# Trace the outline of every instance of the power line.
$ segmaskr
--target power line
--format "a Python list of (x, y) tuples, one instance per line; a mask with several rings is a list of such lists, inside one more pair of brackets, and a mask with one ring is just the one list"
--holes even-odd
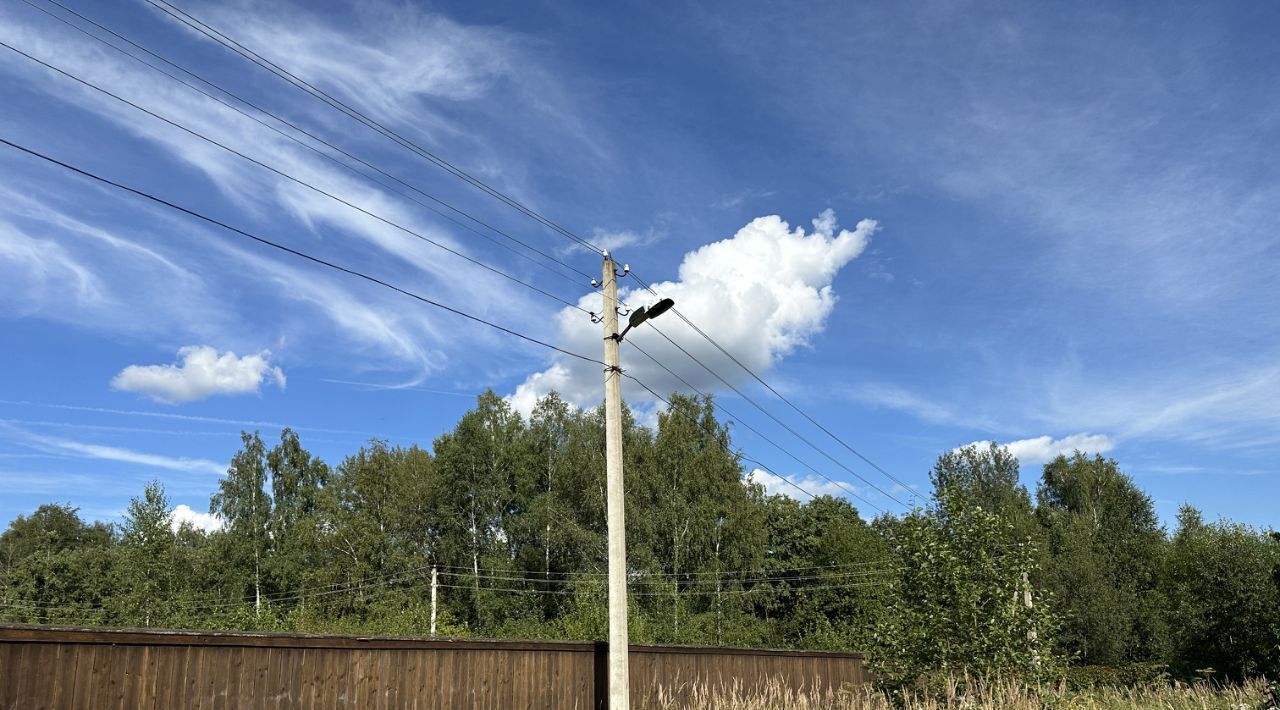
[[(860, 568), (892, 562), (889, 558), (846, 563), (835, 563), (824, 565), (813, 565), (797, 567), (784, 567), (768, 569), (761, 567), (734, 570), (675, 572), (655, 572), (635, 571), (627, 573), (629, 577), (637, 578), (656, 577), (656, 578), (738, 574), (782, 574), (788, 572), (805, 572), (812, 573), (812, 570), (839, 570), (849, 568)], [(549, 576), (553, 575), (579, 577), (607, 577), (607, 573), (590, 571), (554, 571), (520, 570), (525, 575)], [(503, 574), (510, 573), (514, 570), (486, 567), (476, 568), (469, 566), (434, 565), (441, 570), (471, 572), (477, 568), (480, 572)]]
[[(810, 491), (804, 489), (804, 487), (786, 477), (774, 472), (762, 463), (747, 458), (739, 452), (733, 452), (726, 443), (724, 446), (724, 450), (729, 453), (738, 457), (742, 458), (742, 461), (749, 461), (765, 471), (785, 484), (792, 487), (801, 493), (808, 495), (810, 500), (818, 498), (817, 494), (810, 493)], [(674, 407), (672, 407), (671, 401), (659, 394), (647, 385), (640, 381), (639, 377), (630, 374), (630, 372), (623, 371), (622, 375), (633, 381), (638, 385), (639, 385), (651, 394), (661, 402), (667, 405), (667, 412), (670, 413), (676, 412), (685, 413)], [(864, 503), (870, 505), (870, 507), (878, 509), (875, 504), (857, 494), (850, 491), (850, 495), (853, 495)], [(761, 438), (768, 442), (768, 439), (765, 439), (763, 435)], [(780, 445), (777, 449), (783, 450)], [(692, 421), (691, 416), (689, 421)], [(750, 430), (750, 425), (747, 425)], [(694, 422), (696, 426), (697, 422)], [(773, 445), (777, 447), (777, 444)], [(687, 414), (685, 414), (686, 418)]]
[[(762, 592), (784, 593), (893, 586), (893, 579), (864, 579), (826, 584), (793, 585), (782, 588), (762, 585), (771, 582), (801, 581), (793, 579), (738, 580), (728, 579), (707, 580), (702, 583), (725, 582), (755, 585), (747, 589), (698, 589), (686, 587), (675, 590), (636, 590), (629, 593), (639, 596), (667, 596), (674, 593), (685, 596), (738, 595)], [(377, 599), (407, 588), (393, 586), (426, 579), (425, 567), (371, 581), (342, 585), (338, 588), (312, 587), (274, 595), (267, 595), (262, 598), (268, 604), (292, 601), (305, 601), (342, 594), (372, 592), (365, 599)], [(248, 598), (236, 601), (176, 600), (151, 600), (153, 606), (163, 605), (169, 611), (188, 614), (211, 613), (253, 605), (254, 601)], [(2, 601), (0, 608), (40, 612), (70, 612), (84, 618), (96, 613), (109, 613), (114, 610), (102, 605), (57, 604), (29, 601)], [(438, 588), (501, 593), (571, 595), (604, 592), (591, 586), (568, 589), (520, 589), (508, 587), (482, 586), (477, 589), (474, 584), (436, 583)], [(515, 577), (480, 576), (442, 572), (440, 575), (488, 581), (507, 581), (537, 583), (548, 581)], [(876, 574), (890, 574), (899, 570), (895, 568), (882, 571)], [(821, 581), (831, 577), (809, 577), (803, 579)]]
[[(758, 437), (829, 482), (876, 510), (883, 512), (881, 508), (866, 498), (800, 459), (790, 451), (763, 434), (757, 429), (722, 406), (719, 407)], [(625, 341), (647, 358), (670, 374), (687, 387), (703, 397), (708, 396), (638, 345), (631, 341)], [(809, 495), (811, 499), (818, 497), (799, 486), (786, 477), (770, 470), (758, 461), (749, 461), (770, 474)], [(674, 411), (669, 401), (657, 394), (634, 376), (624, 372), (623, 374), (639, 384), (656, 397), (668, 405), (669, 411)]]
[[(200, 75), (110, 28), (55, 0), (45, 0), (50, 3), (210, 87), (344, 156), (388, 178), (452, 212), (588, 279), (592, 277), (564, 261), (533, 246), (429, 193), (318, 135)], [(55, 14), (29, 0), (23, 0), (24, 3), (71, 28), (234, 111), (352, 172), (395, 192), (467, 230), (508, 250), (551, 272), (576, 284), (577, 280), (500, 242), (467, 224), (342, 161), (228, 102)]]
[[(677, 343), (654, 324), (650, 323), (653, 330), (669, 343), (715, 377), (722, 383), (731, 390), (793, 435), (872, 488), (906, 508), (910, 507), (860, 474), (825, 452), (780, 419), (768, 411), (761, 405), (699, 359), (685, 348)], [(849, 490), (843, 484), (832, 479), (827, 479), (844, 489)], [(805, 466), (818, 473), (813, 467), (801, 461)]]
[[(299, 77), (166, 0), (146, 0), (150, 5), (240, 56), (389, 138), (459, 178), (561, 234), (597, 252), (604, 251), (540, 214), (408, 139)], [(677, 316), (764, 386), (812, 423), (866, 463), (908, 491), (912, 488), (885, 470), (818, 422), (770, 385), (676, 309)], [(909, 509), (907, 504), (874, 484), (812, 443), (738, 390), (729, 385), (734, 391), (810, 446), (888, 498)], [(657, 293), (634, 274), (637, 282), (652, 293)]]
[[(137, 109), (145, 112), (157, 118), (188, 132), (189, 133), (212, 143), (213, 144), (241, 157), (263, 167), (284, 177), (300, 184), (318, 192), (324, 195), (342, 203), (350, 207), (351, 207), (382, 221), (392, 226), (402, 230), (408, 232), (414, 236), (419, 237), (417, 238), (423, 239), (450, 252), (476, 264), (495, 272), (496, 273), (510, 279), (511, 277), (506, 274), (502, 272), (492, 268), (487, 265), (470, 258), (444, 246), (437, 243), (432, 240), (426, 238), (401, 226), (384, 219), (379, 216), (361, 208), (336, 196), (326, 192), (293, 177), (278, 170), (253, 159), (239, 152), (229, 148), (226, 146), (219, 143), (188, 129), (185, 127), (178, 124), (177, 123), (158, 115), (151, 112), (118, 96), (107, 91), (106, 90), (91, 84), (73, 75), (49, 64), (35, 58), (30, 55), (27, 54), (8, 45), (3, 45), (12, 50), (21, 54), (25, 57), (32, 60), (37, 62), (49, 68), (64, 74), (65, 75), (85, 85), (100, 91), (112, 97), (122, 101), (131, 106)], [(793, 434), (795, 435), (807, 444), (814, 448), (814, 449), (819, 451), (821, 453), (829, 458), (830, 458), (839, 465), (843, 467), (851, 473), (856, 476), (864, 482), (871, 486), (873, 488), (885, 495), (889, 498), (893, 500), (894, 500), (900, 504), (905, 506), (905, 503), (904, 503), (885, 491), (881, 489), (880, 488), (852, 470), (845, 466), (840, 462), (832, 457), (831, 456), (814, 445), (809, 441), (803, 437), (801, 436), (788, 426), (776, 417), (770, 413), (762, 407), (756, 402), (752, 399), (748, 397), (743, 393), (739, 390), (731, 385), (716, 373), (713, 371), (700, 361), (699, 361), (690, 354), (685, 350), (682, 348), (680, 348), (683, 352), (688, 355), (705, 368), (723, 382), (741, 396), (749, 402), (758, 409), (763, 412), (775, 421), (777, 422)], [(169, 76), (189, 87), (199, 92), (208, 97), (218, 101), (224, 105), (225, 105), (236, 110), (244, 115), (245, 115), (267, 127), (271, 128), (276, 131), (296, 142), (298, 142), (308, 148), (319, 153), (324, 156), (330, 159), (330, 160), (334, 160), (340, 165), (347, 168), (348, 169), (354, 169), (349, 166), (336, 160), (324, 153), (316, 150), (314, 147), (307, 145), (304, 143), (302, 143), (295, 138), (278, 130), (266, 124), (252, 116), (250, 116), (244, 112), (239, 110), (239, 109), (224, 102), (209, 94), (208, 93), (201, 90), (196, 87), (194, 87), (187, 83), (180, 80), (168, 73), (163, 71), (144, 61), (143, 63), (163, 73), (167, 76)], [(774, 389), (765, 382), (757, 375), (756, 375), (743, 365), (740, 361), (735, 358), (722, 347), (717, 343), (713, 340), (703, 331), (690, 321), (682, 314), (677, 311), (677, 313), (682, 319), (683, 320), (705, 338), (707, 338), (714, 345), (723, 352), (727, 356), (734, 360), (734, 362), (745, 369), (754, 377), (776, 394), (781, 397), (781, 395)], [(558, 297), (548, 293), (536, 287), (516, 279), (511, 279), (513, 280), (540, 293), (556, 300), (562, 303), (571, 307), (578, 308), (580, 309), (578, 310), (583, 310), (575, 304), (570, 303), (567, 301)], [(871, 462), (864, 456), (855, 450), (853, 450), (851, 446), (850, 448), (847, 443), (846, 443), (842, 441), (840, 442), (860, 457), (866, 460), (874, 466), (875, 464)], [(109, 43), (106, 43), (109, 46), (111, 46), (119, 51), (123, 52), (128, 56), (132, 57), (138, 60), (139, 61), (143, 61), (135, 56), (135, 55), (130, 54), (127, 52), (125, 52), (117, 47), (115, 47)], [(451, 172), (453, 172), (457, 169), (447, 163), (443, 163), (442, 167), (448, 166), (447, 167), (446, 169), (450, 169)], [(640, 282), (647, 289), (651, 292), (653, 292), (653, 289), (649, 287), (641, 281), (638, 277), (636, 277), (638, 282)], [(843, 486), (843, 484), (828, 478), (828, 480), (837, 485), (848, 490), (848, 489)], [(52, 2), (65, 10), (69, 9), (54, 0), (49, 0)], [(673, 341), (664, 334), (662, 334), (664, 338), (665, 338), (674, 345), (679, 348), (679, 346)], [(84, 16), (74, 12), (75, 11), (68, 10), (79, 17), (83, 18), (81, 19), (86, 19), (87, 21), (92, 22), (92, 20), (87, 20)], [(105, 40), (104, 40), (86, 32), (85, 33), (89, 36), (104, 42), (105, 43)], [(890, 475), (888, 473), (883, 471), (879, 466), (876, 466), (877, 470), (879, 470), (886, 475)], [(68, 24), (76, 29), (82, 31), (80, 32), (84, 32), (84, 30), (73, 25), (70, 25), (70, 23), (66, 23)], [(825, 429), (823, 426), (823, 430), (830, 435), (834, 436), (830, 431)], [(127, 41), (128, 41), (136, 46), (140, 46), (135, 43), (134, 43), (126, 38), (121, 37)], [(789, 401), (787, 401), (788, 404), (794, 408), (797, 408), (794, 404)], [(106, 30), (119, 37), (120, 35), (110, 30)], [(223, 35), (218, 35), (234, 43), (234, 40), (230, 40)], [(870, 504), (870, 502), (858, 496), (860, 500), (862, 500), (867, 503)], [(296, 79), (296, 77), (295, 77), (287, 72), (285, 72), (285, 74)], [(57, 19), (64, 22), (65, 23), (66, 21), (61, 19), (54, 16), (56, 20)], [(159, 7), (155, 2), (150, 3), (154, 6)], [(302, 83), (307, 86), (309, 87), (311, 86), (304, 81)], [(145, 48), (143, 48), (145, 52), (146, 51), (154, 55), (155, 54), (149, 51), (150, 50), (145, 50)], [(808, 417), (807, 413), (805, 416), (811, 420), (809, 421), (813, 421), (811, 417), (809, 417)], [(200, 22), (197, 20), (194, 19), (196, 18), (191, 18), (191, 19), (196, 22)], [(344, 155), (351, 155), (343, 151), (342, 151)], [(243, 46), (244, 45), (237, 45), (244, 49), (248, 49), (243, 47)], [(487, 191), (492, 188), (487, 188), (487, 186), (484, 186)], [(96, 24), (98, 23), (92, 23), (100, 27), (102, 27), (103, 26)], [(262, 58), (258, 55), (254, 54), (255, 57)], [(267, 61), (267, 64), (271, 64), (268, 60), (264, 60), (262, 61)], [(218, 89), (222, 90), (221, 87), (217, 87), (214, 84), (215, 88), (220, 88)], [(815, 470), (816, 473), (817, 471), (811, 467), (809, 467), (811, 470)], [(326, 145), (330, 145), (332, 148), (332, 144), (328, 144), (326, 141)], [(44, 11), (42, 8), (37, 8), (35, 9), (41, 9), (39, 10)], [(290, 125), (296, 129), (296, 126), (292, 126), (292, 124), (288, 124)], [(169, 3), (164, 3), (165, 5), (169, 5)], [(364, 174), (357, 171), (358, 174)], [(205, 28), (209, 27), (206, 25), (204, 25)], [(278, 117), (272, 116), (279, 120)], [(312, 135), (309, 133), (307, 133), (308, 136)], [(178, 10), (178, 12), (183, 12), (180, 10)], [(186, 16), (190, 18), (189, 14)], [(190, 26), (190, 23), (186, 23), (187, 24)], [(164, 8), (160, 8), (160, 9), (164, 10)], [(47, 15), (48, 14), (47, 11), (45, 11)], [(182, 14), (186, 15), (186, 13), (182, 13)], [(163, 60), (167, 62), (169, 60)], [(759, 432), (755, 432), (758, 434), (759, 436)], [(894, 478), (891, 475), (890, 478)], [(848, 492), (852, 493), (854, 492), (850, 491)], [(174, 9), (177, 10), (176, 6)], [(825, 474), (823, 477), (826, 478)], [(401, 192), (400, 194), (405, 194)], [(216, 30), (213, 31), (216, 33)], [(820, 426), (821, 427), (820, 423), (818, 426)], [(172, 13), (168, 14), (172, 15)], [(212, 30), (212, 28), (208, 29)], [(172, 62), (168, 63), (172, 64)], [(271, 66), (275, 66), (277, 65), (273, 65)], [(276, 67), (277, 69), (280, 67)], [(314, 89), (314, 87), (310, 88)], [(323, 92), (319, 93), (323, 94)], [(237, 99), (240, 97), (236, 97)], [(268, 113), (268, 115), (272, 115), (270, 114)], [(368, 165), (368, 163), (364, 164)], [(379, 172), (383, 172), (381, 171), (379, 170)], [(786, 401), (784, 397), (784, 401)], [(894, 479), (895, 481), (898, 479)], [(856, 492), (854, 495), (856, 496)], [(168, 12), (167, 10), (164, 11)], [(252, 54), (251, 50), (250, 53)], [(204, 81), (203, 79), (200, 80)], [(393, 177), (394, 179), (394, 176), (390, 176)], [(804, 414), (803, 412), (800, 413)], [(816, 422), (813, 423), (817, 424)], [(28, 4), (30, 4), (29, 1)], [(256, 105), (255, 108), (257, 108)], [(368, 177), (367, 174), (366, 177)], [(786, 480), (785, 477), (784, 480)], [(875, 507), (874, 504), (873, 507)], [(457, 174), (456, 172), (454, 173)], [(798, 408), (797, 409), (799, 412)], [(745, 421), (744, 424), (745, 426)], [(185, 23), (185, 19), (184, 22)]]
[(586, 313), (587, 311), (576, 304), (467, 255), (411, 229), (401, 225), (281, 170), (258, 160), (171, 119), (161, 115), (58, 67), (25, 52), (0, 40), (0, 46), (10, 50), (29, 60), (118, 101), (130, 107), (271, 172), (279, 176), (357, 211), (418, 239), (437, 247), (501, 277), (523, 286), (559, 303)]
[[(273, 74), (372, 129), (391, 139), (441, 168), (562, 235), (598, 253), (604, 253), (601, 249), (433, 153), (410, 141), (389, 128), (304, 80), (166, 0), (145, 0), (152, 6), (236, 54)], [(912, 488), (861, 453), (805, 412), (752, 371), (676, 309), (677, 315), (691, 327), (778, 397), (816, 426), (866, 463), (914, 495)], [(796, 433), (761, 407), (765, 413), (811, 446), (890, 499), (909, 509), (907, 504), (881, 489)], [(654, 290), (637, 277), (637, 281), (649, 291)]]
[[(901, 571), (900, 567), (890, 567), (855, 572), (791, 576), (767, 576), (743, 578), (723, 575), (713, 572), (704, 572), (703, 577), (715, 576), (715, 579), (700, 578), (693, 580), (669, 579), (659, 579), (652, 581), (640, 581), (640, 579), (630, 579), (628, 583), (632, 585), (655, 585), (673, 583), (678, 585), (683, 582), (687, 585), (696, 584), (728, 583), (741, 584), (759, 584), (775, 582), (800, 582), (818, 580), (831, 580), (872, 577)], [(511, 581), (546, 585), (571, 583), (581, 581), (599, 579), (594, 576), (572, 577), (568, 579), (551, 579), (525, 576), (513, 572), (506, 574), (479, 574), (469, 571), (460, 572), (446, 571), (439, 571), (440, 575), (461, 578), (496, 581)]]
[(145, 0), (152, 6), (232, 52), (253, 63), (411, 151), (440, 168), (567, 238), (599, 254), (603, 254), (604, 250), (577, 235), (407, 138), (276, 64), (165, 0)]
[(0, 143), (82, 176), (180, 212), (261, 244), (326, 267), (370, 282), (414, 299), (537, 345), (586, 362), (604, 365), (600, 360), (564, 349), (546, 342), (518, 332), (392, 284), (383, 280), (314, 256), (259, 236), (141, 190), (119, 183), (0, 137)]
[[(911, 493), (913, 499), (916, 493), (910, 486), (887, 471), (839, 437), (795, 404), (742, 362), (681, 312), (673, 306), (672, 311), (686, 324), (749, 375), (810, 422), (863, 461), (885, 476)], [(632, 271), (628, 274), (647, 291), (656, 297), (660, 297), (655, 290)], [(901, 501), (896, 501), (904, 505)]]

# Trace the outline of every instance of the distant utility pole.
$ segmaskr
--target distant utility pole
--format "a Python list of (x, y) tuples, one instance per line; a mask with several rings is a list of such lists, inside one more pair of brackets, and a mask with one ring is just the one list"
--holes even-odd
[[(1028, 572), (1022, 571), (1023, 601), (1025, 608), (1030, 612), (1033, 608), (1032, 595)], [(1027, 640), (1033, 651), (1033, 660), (1036, 665), (1039, 665), (1040, 661), (1039, 655), (1035, 648), (1037, 640), (1037, 633), (1033, 627), (1027, 631)]]
[(603, 260), (602, 281), (604, 296), (602, 319), (604, 328), (606, 454), (609, 646), (608, 651), (609, 710), (627, 710), (629, 706), (628, 613), (626, 583), (625, 510), (623, 472), (621, 401), (620, 335), (618, 330), (617, 271), (613, 261), (606, 252)]
[[(607, 497), (609, 644), (608, 654), (609, 710), (627, 710), (629, 706), (629, 676), (626, 573), (625, 510), (622, 443), (621, 390), (620, 344), (627, 333), (647, 320), (657, 317), (675, 305), (671, 299), (665, 298), (648, 308), (641, 306), (629, 312), (628, 327), (619, 333), (618, 326), (617, 280), (620, 275), (607, 251), (603, 253), (602, 280), (604, 295), (603, 311), (600, 318), (604, 327), (605, 399), (606, 429), (606, 479)], [(630, 270), (624, 265), (623, 275)]]
[(431, 571), (431, 592), (430, 631), (430, 635), (434, 637), (437, 632), (437, 602), (438, 574), (437, 567), (433, 565)]

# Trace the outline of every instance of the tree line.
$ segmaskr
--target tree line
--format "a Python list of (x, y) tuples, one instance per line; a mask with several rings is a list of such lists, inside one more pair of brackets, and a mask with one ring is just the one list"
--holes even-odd
[[(1233, 677), (1280, 673), (1280, 534), (1226, 521), (1209, 521), (1185, 505), (1172, 532), (1162, 528), (1151, 501), (1111, 459), (1078, 453), (1046, 463), (1033, 496), (1020, 482), (1018, 460), (997, 445), (967, 447), (942, 454), (929, 474), (933, 488), (928, 505), (902, 515), (867, 518), (844, 497), (820, 496), (805, 501), (770, 493), (749, 479), (711, 399), (674, 395), (652, 430), (624, 413), (631, 635), (634, 642), (864, 650), (883, 679), (905, 681), (939, 670), (1052, 672), (1064, 663), (1122, 668), (1145, 664), (1181, 675), (1216, 673)], [(603, 410), (578, 410), (553, 394), (543, 399), (526, 420), (490, 391), (429, 449), (374, 440), (333, 467), (309, 453), (292, 429), (268, 444), (256, 433), (241, 433), (242, 444), (209, 504), (224, 526), (212, 532), (173, 523), (171, 504), (159, 483), (150, 484), (131, 503), (121, 523), (87, 522), (69, 505), (50, 503), (14, 520), (0, 538), (0, 619), (7, 622), (212, 629), (309, 631), (598, 640), (606, 637), (604, 435)]]

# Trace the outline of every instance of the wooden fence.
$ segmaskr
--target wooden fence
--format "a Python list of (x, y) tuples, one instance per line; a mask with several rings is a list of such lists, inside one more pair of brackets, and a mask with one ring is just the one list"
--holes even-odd
[[(139, 630), (116, 630), (0, 625), (0, 709), (26, 710), (50, 708), (150, 710), (284, 708), (350, 709), (451, 708), (557, 708), (585, 710), (604, 707), (606, 674), (605, 645), (586, 642), (491, 641)], [(635, 645), (631, 647), (632, 707), (648, 706), (660, 686), (677, 693), (693, 684), (752, 688), (773, 679), (793, 688), (826, 690), (867, 682), (862, 656), (847, 653)]]

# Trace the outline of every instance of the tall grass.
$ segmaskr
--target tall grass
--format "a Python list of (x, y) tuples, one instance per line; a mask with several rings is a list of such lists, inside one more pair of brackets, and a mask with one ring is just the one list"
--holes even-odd
[(914, 710), (1270, 710), (1276, 707), (1271, 687), (1261, 680), (1237, 684), (1164, 684), (1122, 688), (1100, 688), (1070, 691), (1063, 687), (1037, 690), (1015, 681), (948, 683), (931, 694), (907, 694), (900, 705), (885, 693), (869, 687), (842, 691), (812, 692), (788, 688), (777, 682), (770, 682), (761, 690), (746, 690), (740, 685), (718, 688), (698, 686), (659, 691), (650, 707), (667, 710), (895, 710), (903, 707)]

